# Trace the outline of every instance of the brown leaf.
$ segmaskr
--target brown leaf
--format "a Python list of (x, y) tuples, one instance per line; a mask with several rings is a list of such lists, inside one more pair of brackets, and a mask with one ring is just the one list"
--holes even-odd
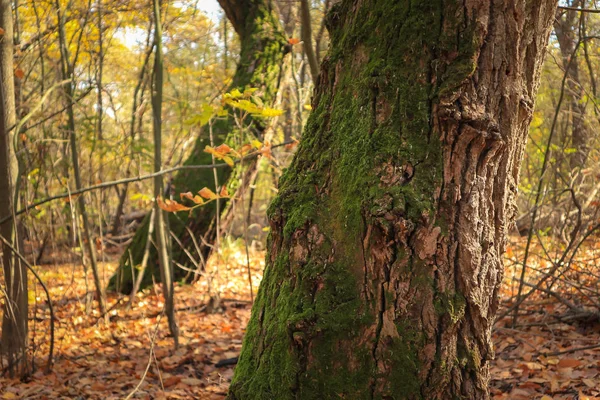
[(175, 385), (181, 381), (182, 379), (181, 377), (177, 376), (171, 376), (167, 378), (166, 378), (163, 383), (165, 387), (170, 387)]
[(182, 381), (181, 382), (190, 386), (198, 386), (202, 384), (203, 382), (202, 380), (195, 378), (184, 378), (180, 380)]
[(557, 364), (558, 368), (575, 368), (583, 364), (582, 363), (582, 362), (576, 359), (572, 359), (566, 358), (565, 359), (561, 359)]
[(160, 197), (158, 198), (157, 199), (157, 203), (160, 208), (168, 212), (172, 212), (185, 211), (191, 210), (191, 208), (183, 205), (175, 201), (167, 199), (163, 201)]
[(23, 79), (25, 77), (25, 73), (22, 69), (18, 68), (14, 71), (15, 77), (17, 77), (19, 79)]

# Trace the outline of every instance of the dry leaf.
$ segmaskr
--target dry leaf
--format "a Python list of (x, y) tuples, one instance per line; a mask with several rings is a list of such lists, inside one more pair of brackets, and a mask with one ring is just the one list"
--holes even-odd
[(561, 359), (557, 364), (558, 368), (575, 368), (583, 364), (582, 363), (582, 362), (576, 359), (572, 359), (566, 358), (565, 359)]

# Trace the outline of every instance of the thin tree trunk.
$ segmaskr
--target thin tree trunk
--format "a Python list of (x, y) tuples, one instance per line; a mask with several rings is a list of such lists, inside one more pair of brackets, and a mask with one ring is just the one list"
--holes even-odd
[[(154, 195), (155, 233), (160, 273), (165, 303), (165, 313), (168, 319), (169, 328), (174, 340), (174, 347), (178, 348), (178, 329), (175, 317), (174, 301), (173, 269), (169, 254), (169, 238), (165, 218), (165, 212), (159, 208), (156, 199), (163, 196), (163, 185), (162, 176), (156, 176), (154, 180)], [(154, 0), (155, 59), (154, 64), (154, 82), (152, 96), (153, 120), (154, 146), (154, 171), (159, 172), (162, 168), (162, 140), (161, 136), (162, 112), (163, 66), (161, 7), (161, 0)]]
[[(261, 89), (263, 103), (268, 104), (272, 103), (278, 89), (284, 55), (290, 50), (279, 23), (278, 17), (270, 0), (253, 0), (247, 1), (219, 0), (234, 28), (240, 37), (241, 45), (240, 60), (230, 88), (241, 88), (252, 87)], [(214, 221), (216, 209), (214, 202), (195, 210), (191, 215), (170, 213), (168, 217), (171, 230), (181, 241), (191, 255), (200, 259), (207, 259), (210, 251), (209, 246), (202, 245), (198, 255), (189, 232), (204, 238), (206, 243), (213, 243), (216, 233)], [(131, 293), (133, 284), (130, 264), (134, 262), (134, 267), (140, 265), (143, 258), (149, 218), (146, 217), (136, 233), (129, 247), (125, 251), (120, 261), (119, 269), (111, 279), (109, 287), (125, 293)], [(176, 193), (196, 192), (206, 186), (217, 193), (219, 189), (214, 187), (215, 180), (211, 169), (199, 171), (188, 171), (179, 173), (173, 178), (172, 186)], [(209, 143), (207, 126), (203, 128), (185, 165), (211, 164), (212, 156), (203, 150)], [(216, 120), (213, 128), (215, 144), (231, 141), (235, 126), (233, 118)], [(152, 249), (147, 270), (139, 289), (152, 285), (153, 280), (160, 280), (157, 268), (157, 253)], [(187, 253), (176, 246), (173, 250), (173, 261), (187, 267), (194, 266)], [(232, 175), (232, 169), (218, 169), (218, 183), (232, 188), (228, 180)], [(261, 120), (255, 119), (252, 123), (253, 133), (260, 138), (265, 127)], [(184, 278), (187, 272), (177, 267), (174, 271), (174, 280)]]
[[(83, 187), (81, 177), (77, 144), (76, 127), (73, 105), (75, 82), (74, 73), (73, 71), (75, 62), (71, 62), (68, 48), (64, 22), (64, 16), (59, 0), (56, 4), (59, 26), (59, 44), (61, 55), (61, 70), (63, 79), (69, 79), (71, 82), (65, 85), (65, 97), (67, 117), (67, 128), (69, 136), (69, 142), (73, 167), (73, 172), (77, 191)], [(93, 238), (91, 233), (91, 229), (86, 207), (84, 196), (77, 197), (77, 204), (82, 221), (83, 235), (83, 244), (86, 251), (81, 250), (83, 254), (87, 253), (92, 271), (100, 315), (106, 315), (106, 303), (102, 284), (100, 280)]]
[(279, 194), (269, 209), (271, 232), (265, 269), (228, 399), (312, 399), (335, 398), (362, 399), (488, 399), (489, 365), (493, 355), (491, 335), (503, 270), (501, 255), (505, 247), (508, 223), (514, 217), (517, 182), (543, 58), (556, 6), (556, 0), (493, 0), (489, 2), (446, 2), (426, 0), (345, 0), (333, 6), (328, 22), (332, 43), (329, 55), (323, 62), (310, 116), (294, 161), (280, 180)]
[[(579, 73), (578, 53), (574, 51), (579, 39), (579, 26), (584, 15), (579, 18), (579, 12), (571, 10), (562, 11), (561, 9), (554, 23), (555, 32), (557, 37), (562, 57), (563, 68), (569, 68), (569, 78), (567, 82), (567, 98), (570, 99), (571, 117), (571, 143), (570, 147), (577, 150), (570, 155), (569, 160), (570, 167), (574, 169), (580, 169), (584, 167), (589, 151), (589, 143), (591, 136), (585, 120), (586, 109), (585, 92), (580, 80)], [(582, 0), (574, 0), (571, 5), (576, 8), (582, 8), (586, 3)]]
[(300, 0), (301, 16), (301, 34), (303, 43), (303, 47), (309, 64), (313, 84), (316, 84), (318, 77), (319, 67), (315, 50), (312, 44), (312, 25), (309, 1), (307, 0)]
[[(0, 41), (0, 218), (13, 215), (18, 197), (15, 192), (15, 184), (18, 167), (13, 145), (14, 141), (14, 133), (10, 129), (15, 126), (16, 118), (13, 67), (13, 18), (10, 0), (0, 0), (0, 26), (3, 30)], [(0, 340), (0, 354), (5, 361), (11, 376), (25, 377), (30, 373), (27, 360), (28, 312), (27, 274), (26, 267), (6, 245), (2, 244), (2, 260), (6, 298), (4, 302), (2, 324), (2, 336)], [(0, 225), (0, 235), (20, 251), (18, 233), (15, 227), (17, 223), (15, 219), (11, 219)]]

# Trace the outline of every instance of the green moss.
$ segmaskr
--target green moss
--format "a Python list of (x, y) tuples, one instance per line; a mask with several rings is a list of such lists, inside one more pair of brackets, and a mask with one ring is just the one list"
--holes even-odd
[(466, 300), (462, 294), (456, 292), (452, 294), (444, 293), (437, 293), (435, 303), (434, 303), (436, 311), (439, 315), (448, 315), (453, 324), (456, 324), (464, 317), (466, 308)]

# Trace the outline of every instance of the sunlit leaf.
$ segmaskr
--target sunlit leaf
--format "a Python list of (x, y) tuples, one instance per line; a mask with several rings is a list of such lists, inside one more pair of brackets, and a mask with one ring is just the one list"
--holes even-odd
[(175, 201), (169, 199), (165, 199), (164, 202), (160, 197), (158, 198), (157, 199), (157, 203), (160, 208), (168, 212), (172, 212), (185, 211), (191, 210), (191, 208), (183, 205)]
[(212, 200), (217, 198), (218, 197), (213, 191), (206, 187), (205, 187), (199, 191), (198, 194), (204, 198), (207, 199)]

